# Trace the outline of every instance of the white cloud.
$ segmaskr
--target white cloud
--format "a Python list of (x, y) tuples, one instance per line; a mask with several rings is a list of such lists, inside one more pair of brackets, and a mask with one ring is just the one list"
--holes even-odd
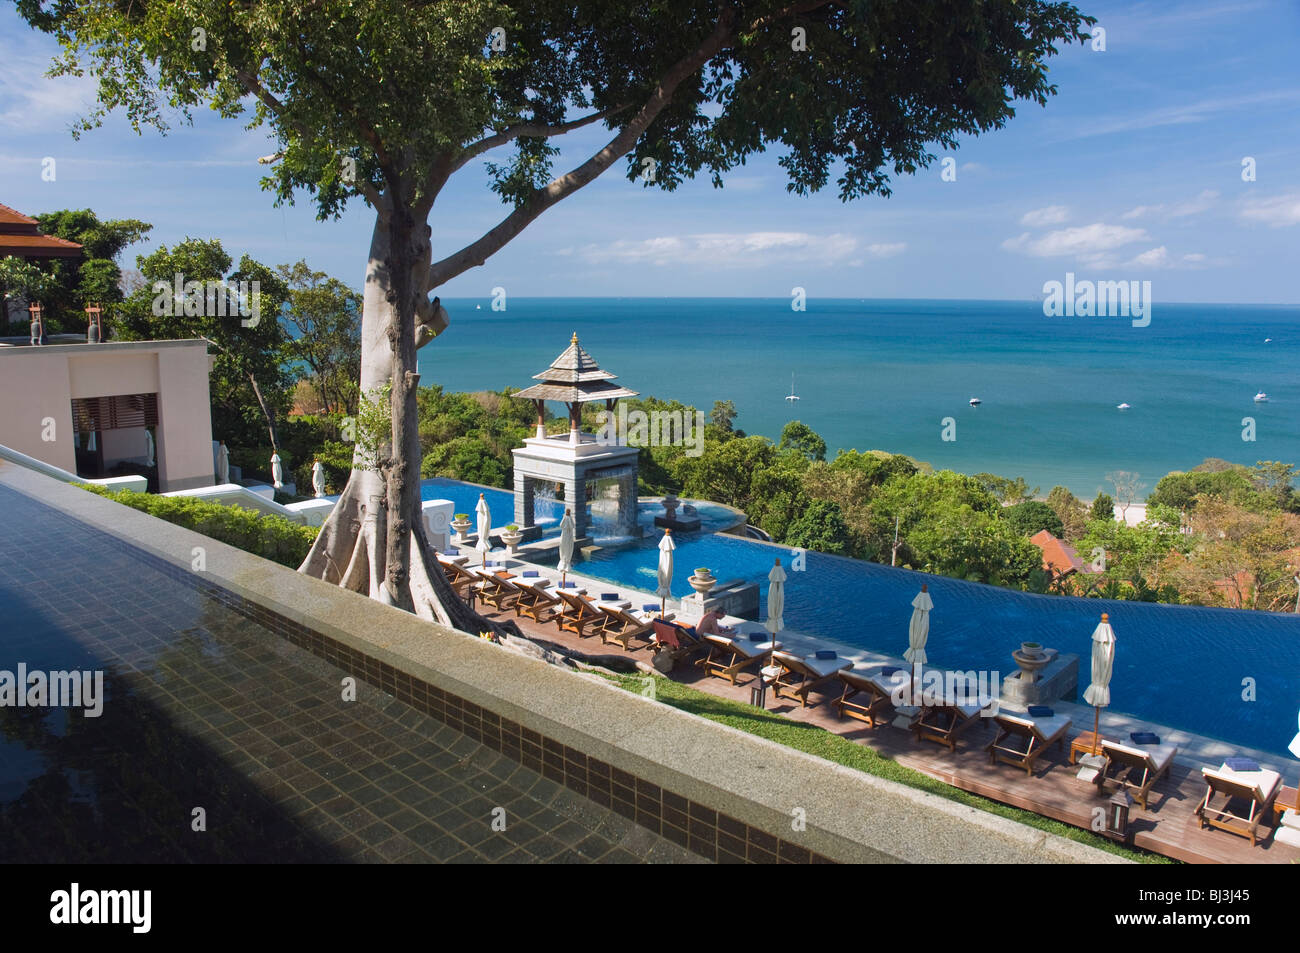
[(1141, 253), (1124, 263), (1124, 267), (1154, 269), (1182, 269), (1196, 268), (1202, 266), (1208, 262), (1207, 256), (1201, 253), (1187, 253), (1180, 256), (1171, 255), (1166, 246), (1162, 245)]
[(1246, 200), (1240, 211), (1240, 218), (1245, 222), (1252, 224), (1263, 224), (1272, 227), (1284, 227), (1300, 224), (1300, 193), (1288, 193), (1270, 197)]
[(1149, 236), (1144, 229), (1100, 223), (1056, 230), (1035, 238), (1026, 232), (1015, 238), (1004, 241), (1001, 246), (1007, 250), (1023, 252), (1034, 257), (1076, 256), (1085, 261), (1093, 262), (1105, 253), (1134, 242), (1149, 240)]
[(1020, 218), (1020, 224), (1030, 227), (1035, 228), (1064, 223), (1068, 217), (1068, 207), (1059, 205), (1053, 205), (1028, 211)]
[(8, 127), (21, 130), (25, 139), (34, 131), (61, 128), (71, 119), (88, 113), (95, 103), (98, 83), (90, 76), (49, 78), (44, 75), (50, 67), (50, 56), (33, 51), (19, 51), (9, 48), (0, 57), (0, 128)]
[(1176, 203), (1148, 205), (1139, 205), (1121, 215), (1121, 219), (1130, 220), (1148, 216), (1157, 216), (1169, 219), (1186, 217), (1200, 213), (1211, 208), (1221, 193), (1213, 190), (1204, 190), (1192, 199)]
[(639, 240), (623, 240), (582, 246), (577, 252), (589, 263), (617, 262), (627, 264), (684, 265), (719, 267), (743, 267), (778, 262), (811, 262), (821, 264), (845, 263), (865, 253), (873, 257), (887, 257), (901, 253), (905, 247), (904, 243), (860, 245), (857, 239), (843, 234), (816, 235), (800, 232), (777, 232), (760, 231), (745, 233), (707, 233), (678, 236), (665, 236)]
[(1300, 101), (1300, 89), (1278, 89), (1241, 96), (1208, 98), (1193, 102), (1158, 108), (1124, 118), (1072, 124), (1064, 139), (1073, 139), (1143, 130), (1161, 127), (1205, 122), (1222, 113), (1248, 111), (1253, 107), (1276, 103)]

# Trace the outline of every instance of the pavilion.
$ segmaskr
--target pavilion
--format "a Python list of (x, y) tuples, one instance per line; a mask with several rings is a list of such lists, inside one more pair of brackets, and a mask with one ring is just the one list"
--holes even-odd
[[(84, 249), (80, 244), (56, 237), (41, 234), (36, 220), (20, 213), (6, 205), (0, 204), (0, 258), (15, 257), (30, 261), (37, 261), (55, 258), (81, 258)], [(26, 303), (5, 301), (5, 317), (11, 320), (27, 321)]]
[[(565, 505), (573, 512), (576, 540), (586, 540), (590, 524), (588, 484), (612, 479), (618, 483), (618, 514), (615, 535), (635, 535), (637, 526), (636, 516), (638, 448), (600, 440), (596, 435), (580, 432), (582, 404), (601, 400), (611, 415), (619, 398), (638, 396), (636, 392), (613, 383), (616, 376), (600, 368), (580, 343), (575, 331), (568, 348), (543, 372), (532, 377), (539, 382), (512, 396), (532, 400), (537, 408), (536, 437), (525, 439), (525, 447), (513, 449), (515, 505), (514, 520), (526, 540), (540, 537), (534, 514), (536, 490), (538, 483), (562, 485)], [(547, 437), (545, 425), (545, 403), (550, 400), (566, 404), (570, 425), (568, 433)]]

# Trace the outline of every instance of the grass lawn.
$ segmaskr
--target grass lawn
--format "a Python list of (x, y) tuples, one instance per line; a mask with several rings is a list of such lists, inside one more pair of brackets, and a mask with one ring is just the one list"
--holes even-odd
[[(659, 702), (857, 770), (894, 781), (1075, 841), (1142, 863), (1171, 864), (1177, 861), (1148, 852), (1124, 847), (1108, 839), (1079, 828), (963, 791), (883, 756), (867, 747), (815, 726), (795, 721), (750, 705), (721, 698), (655, 675), (655, 697)], [(602, 675), (627, 690), (642, 695), (645, 675), (625, 675), (600, 671)]]

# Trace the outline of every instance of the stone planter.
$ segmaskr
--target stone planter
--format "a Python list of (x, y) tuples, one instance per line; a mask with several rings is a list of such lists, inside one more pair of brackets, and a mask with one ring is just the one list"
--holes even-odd
[(1013, 651), (1012, 656), (1020, 670), (1023, 682), (1027, 684), (1033, 684), (1037, 682), (1039, 672), (1050, 663), (1055, 656), (1055, 652), (1047, 653), (1039, 643), (1028, 642), (1022, 644), (1020, 649)]
[(717, 580), (707, 568), (697, 568), (696, 573), (689, 577), (687, 581), (696, 592), (701, 602), (706, 598), (708, 594), (717, 583)]
[(463, 546), (467, 541), (466, 536), (473, 523), (467, 519), (455, 519), (450, 524), (456, 533), (456, 543)]
[(504, 531), (500, 534), (500, 538), (507, 548), (509, 555), (516, 555), (516, 548), (523, 539), (523, 533), (517, 531)]
[(675, 513), (680, 500), (673, 494), (669, 494), (663, 498), (662, 503), (667, 519), (672, 520), (675, 518)]

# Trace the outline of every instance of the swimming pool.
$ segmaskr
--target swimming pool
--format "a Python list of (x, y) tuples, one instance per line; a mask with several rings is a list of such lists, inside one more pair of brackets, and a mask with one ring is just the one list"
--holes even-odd
[[(912, 598), (926, 582), (934, 600), (927, 651), (932, 665), (964, 670), (1016, 671), (1009, 654), (1026, 640), (1080, 655), (1080, 695), (1089, 680), (1090, 637), (1102, 612), (1108, 612), (1118, 640), (1112, 683), (1112, 709), (1146, 720), (1290, 757), (1285, 749), (1294, 735), (1300, 695), (1300, 616), (1295, 615), (1030, 594), (808, 551), (805, 571), (792, 571), (791, 549), (720, 534), (704, 532), (676, 534), (674, 595), (690, 595), (686, 577), (697, 567), (708, 566), (720, 581), (741, 577), (759, 584), (765, 599), (768, 573), (779, 555), (788, 574), (783, 617), (787, 627), (856, 647), (901, 656), (906, 648)], [(657, 531), (627, 548), (593, 550), (575, 569), (593, 577), (647, 590), (656, 589)], [(495, 515), (498, 502), (510, 512), (514, 494), (495, 490), (504, 499), (490, 500)]]

